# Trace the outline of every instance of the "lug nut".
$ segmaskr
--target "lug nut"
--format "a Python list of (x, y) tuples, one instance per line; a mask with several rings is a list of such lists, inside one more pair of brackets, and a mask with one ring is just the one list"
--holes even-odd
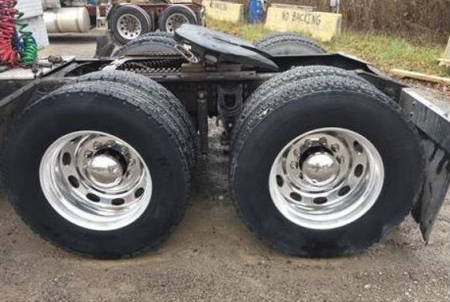
[(319, 143), (323, 145), (326, 145), (327, 143), (327, 139), (325, 137), (321, 137), (319, 140)]
[(298, 163), (294, 161), (291, 161), (290, 165), (291, 169), (297, 169), (298, 167)]
[(334, 144), (331, 146), (331, 150), (334, 152), (335, 152), (339, 151), (339, 145), (338, 144)]
[(293, 153), (295, 157), (298, 157), (299, 156), (299, 152), (298, 149), (294, 149)]
[(116, 143), (112, 140), (109, 140), (107, 143), (108, 146), (111, 147)]
[(339, 163), (341, 164), (345, 163), (345, 158), (343, 156), (339, 156), (336, 158)]
[(97, 150), (101, 148), (101, 144), (98, 142), (94, 142), (93, 146), (95, 150)]
[(85, 158), (88, 158), (92, 157), (93, 153), (92, 151), (88, 150), (84, 153)]

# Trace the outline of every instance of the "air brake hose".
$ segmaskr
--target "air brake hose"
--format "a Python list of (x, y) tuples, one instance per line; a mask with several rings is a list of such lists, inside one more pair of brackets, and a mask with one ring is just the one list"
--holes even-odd
[[(17, 1), (15, 0), (0, 0), (0, 62), (14, 67), (15, 66), (19, 65), (19, 61), (23, 65), (30, 65), (37, 60), (37, 45), (35, 40), (30, 32), (25, 30), (28, 25), (20, 21), (24, 14), (20, 12), (15, 8)], [(16, 25), (18, 29), (17, 33)]]
[(18, 11), (14, 8), (17, 2), (14, 0), (0, 0), (0, 63), (3, 64), (13, 66), (13, 67), (18, 65), (18, 54), (16, 50), (13, 45), (14, 36), (16, 35), (15, 20), (15, 15)]
[(19, 12), (17, 14), (16, 25), (19, 29), (20, 39), (19, 43), (21, 43), (20, 52), (20, 60), (22, 64), (32, 64), (37, 58), (38, 53), (37, 44), (31, 32), (24, 30), (28, 25), (21, 22), (21, 18), (23, 17), (23, 13)]

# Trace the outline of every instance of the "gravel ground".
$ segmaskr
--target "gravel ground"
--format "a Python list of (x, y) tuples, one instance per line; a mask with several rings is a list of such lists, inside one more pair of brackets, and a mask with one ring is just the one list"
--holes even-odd
[[(419, 231), (413, 220), (409, 218), (382, 242), (364, 252), (345, 258), (313, 260), (291, 257), (272, 250), (254, 238), (242, 224), (234, 209), (228, 193), (227, 167), (228, 157), (219, 143), (220, 130), (211, 123), (210, 144), (211, 151), (208, 158), (200, 161), (195, 192), (190, 200), (186, 215), (181, 224), (167, 242), (156, 251), (146, 253), (134, 259), (114, 261), (102, 261), (81, 258), (67, 253), (51, 246), (30, 232), (13, 212), (5, 197), (0, 197), (0, 301), (206, 301), (434, 301), (450, 301), (450, 282), (449, 278), (450, 258), (450, 204), (448, 195), (429, 246), (424, 245)], [(86, 56), (93, 53), (93, 41), (83, 41), (83, 45), (59, 39), (43, 55), (56, 54), (63, 49)]]

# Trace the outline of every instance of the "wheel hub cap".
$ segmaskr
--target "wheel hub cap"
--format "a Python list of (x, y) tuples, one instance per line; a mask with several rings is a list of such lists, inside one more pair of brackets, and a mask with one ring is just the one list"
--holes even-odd
[(121, 182), (123, 174), (123, 169), (119, 161), (112, 156), (102, 154), (94, 157), (89, 163), (87, 168), (87, 172), (88, 176), (92, 182), (101, 187), (109, 188), (117, 185)]
[(347, 129), (337, 128), (321, 128), (301, 135), (290, 142), (284, 147), (274, 160), (269, 177), (269, 191), (275, 206), (283, 216), (292, 222), (302, 227), (320, 230), (335, 229), (351, 223), (363, 216), (373, 206), (381, 192), (384, 180), (384, 166), (380, 155), (374, 145), (362, 135)]
[(339, 166), (335, 158), (329, 154), (322, 152), (324, 153), (316, 153), (308, 157), (304, 162), (302, 166), (303, 173), (307, 181), (315, 185), (323, 185), (329, 183), (335, 179), (338, 174), (339, 170)]

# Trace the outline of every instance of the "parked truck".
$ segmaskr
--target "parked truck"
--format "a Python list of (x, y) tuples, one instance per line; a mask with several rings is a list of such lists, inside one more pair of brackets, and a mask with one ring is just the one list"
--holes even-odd
[(118, 43), (124, 44), (146, 33), (158, 30), (165, 32), (173, 33), (176, 28), (185, 23), (203, 25), (204, 21), (204, 9), (202, 5), (188, 0), (177, 0), (173, 1), (165, 0), (139, 1), (122, 1), (110, 0), (106, 1), (88, 0), (43, 0), (46, 9), (44, 16), (48, 33), (85, 33), (96, 27), (101, 27), (107, 25), (113, 36)]
[(351, 254), (364, 249), (379, 241), (411, 213), (419, 224), (425, 240), (428, 240), (449, 186), (450, 176), (450, 131), (449, 104), (441, 100), (434, 101), (420, 91), (390, 79), (365, 62), (340, 54), (330, 54), (311, 41), (295, 34), (275, 34), (254, 45), (240, 39), (199, 26), (184, 24), (175, 30), (173, 51), (152, 53), (150, 47), (137, 47), (109, 58), (81, 60), (74, 58), (50, 58), (35, 69), (14, 68), (0, 74), (2, 137), (1, 169), (4, 189), (16, 212), (33, 231), (46, 240), (71, 252), (98, 258), (130, 257), (158, 246), (167, 238), (183, 217), (194, 182), (197, 155), (208, 153), (208, 117), (219, 117), (230, 148), (229, 171), (230, 193), (240, 216), (250, 231), (269, 245), (288, 254), (307, 257), (328, 257)]

